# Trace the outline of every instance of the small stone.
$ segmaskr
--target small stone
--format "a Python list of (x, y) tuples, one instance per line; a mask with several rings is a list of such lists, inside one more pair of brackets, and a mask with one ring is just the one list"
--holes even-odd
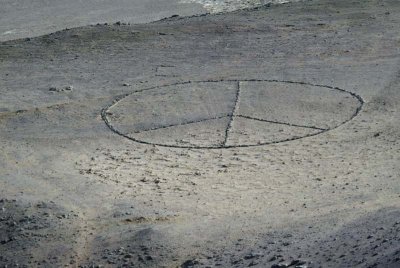
[(187, 268), (195, 266), (197, 263), (198, 265), (198, 261), (194, 260), (188, 260), (184, 262), (181, 266), (181, 268)]
[(296, 266), (301, 265), (307, 264), (305, 263), (307, 262), (300, 260), (296, 259), (298, 260), (293, 260), (290, 264), (290, 266), (293, 266), (298, 265)]
[(278, 257), (274, 256), (270, 258), (269, 261), (270, 262), (277, 260), (277, 258)]
[(259, 253), (251, 253), (246, 255), (245, 254), (244, 259), (247, 260), (260, 257), (263, 255)]
[(72, 91), (73, 90), (73, 86), (71, 85), (69, 86), (68, 86), (64, 89), (67, 91)]
[(270, 267), (273, 268), (284, 268), (289, 267), (289, 265), (287, 264), (280, 263), (282, 264), (274, 264)]
[(124, 83), (123, 86), (128, 87), (132, 85), (128, 83)]
[(9, 242), (10, 242), (10, 238), (6, 238), (2, 240), (1, 239), (0, 244), (5, 244)]

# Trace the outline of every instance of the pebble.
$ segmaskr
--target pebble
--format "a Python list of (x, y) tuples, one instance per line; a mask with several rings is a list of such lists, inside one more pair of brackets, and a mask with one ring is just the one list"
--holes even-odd
[(73, 90), (73, 86), (71, 85), (69, 86), (68, 86), (64, 88), (60, 88), (54, 87), (55, 86), (49, 88), (49, 91), (54, 92), (60, 92), (67, 91), (71, 91)]
[(274, 264), (270, 267), (273, 268), (285, 268), (290, 266), (287, 264), (282, 263), (280, 264)]
[(183, 268), (187, 268), (195, 266), (197, 263), (198, 265), (198, 261), (194, 260), (188, 260), (184, 262), (181, 266)]
[(305, 261), (301, 260), (293, 260), (290, 264), (289, 266), (297, 266), (295, 267), (299, 266), (307, 264), (306, 263)]
[(258, 253), (250, 253), (244, 256), (245, 261), (246, 260), (256, 258), (263, 256), (262, 254)]
[(270, 258), (269, 261), (270, 262), (277, 260), (277, 258), (278, 257), (274, 256)]

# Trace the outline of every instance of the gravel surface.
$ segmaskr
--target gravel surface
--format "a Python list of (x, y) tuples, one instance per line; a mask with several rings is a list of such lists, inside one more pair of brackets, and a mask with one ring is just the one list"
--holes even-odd
[[(399, 267), (400, 121), (400, 3), (396, 0), (374, 1), (316, 0), (310, 1), (266, 6), (223, 14), (171, 18), (147, 24), (128, 25), (125, 21), (81, 27), (36, 37), (0, 42), (0, 266), (83, 267), (303, 267)], [(233, 143), (252, 143), (252, 147), (215, 148), (209, 149), (168, 147), (154, 145), (168, 142), (178, 144), (196, 143), (229, 142), (228, 135), (237, 135)], [(136, 142), (113, 131), (105, 121), (105, 115), (122, 131), (131, 132), (164, 126), (163, 133), (143, 137), (155, 144)], [(229, 91), (225, 84), (197, 89), (189, 84), (233, 81), (253, 81), (242, 85), (240, 91)], [(209, 114), (229, 118), (221, 123), (183, 124)], [(185, 136), (157, 122), (162, 116), (185, 128)], [(257, 141), (298, 135), (300, 138), (261, 146)], [(304, 126), (330, 129), (317, 135), (302, 135)], [(249, 119), (257, 115), (274, 125), (269, 128)], [(349, 92), (343, 99), (339, 89)], [(268, 80), (268, 84), (254, 83)], [(266, 105), (259, 105), (264, 98)]]

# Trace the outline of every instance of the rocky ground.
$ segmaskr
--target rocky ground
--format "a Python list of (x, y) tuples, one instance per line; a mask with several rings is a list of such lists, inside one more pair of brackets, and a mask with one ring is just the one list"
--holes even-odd
[[(223, 14), (171, 18), (143, 25), (119, 23), (85, 26), (38, 37), (0, 42), (0, 260), (0, 267), (249, 267), (400, 267), (400, 212), (399, 208), (400, 114), (400, 2), (393, 0), (374, 1), (317, 0), (298, 3), (266, 6)], [(329, 114), (322, 113), (316, 122), (326, 122), (327, 129), (322, 133), (288, 141), (259, 146), (205, 149), (168, 147), (136, 142), (114, 132), (106, 124), (102, 111), (128, 95), (131, 102), (117, 103), (119, 109), (107, 115), (121, 129), (131, 129), (149, 121), (133, 121), (142, 114), (129, 106), (142, 101), (131, 92), (142, 92), (143, 107), (151, 106), (155, 115), (183, 114), (167, 108), (169, 102), (153, 103), (160, 94), (173, 101), (186, 95), (173, 95), (169, 85), (231, 80), (238, 81), (266, 80), (342, 89), (360, 97), (361, 108), (347, 121), (347, 106), (340, 98), (331, 105), (331, 95), (318, 92), (318, 99), (304, 98), (298, 104), (299, 87), (294, 99), (287, 93), (268, 104), (255, 112), (280, 110), (275, 114), (300, 123), (312, 120), (302, 115), (313, 115), (327, 107), (343, 107), (331, 118), (339, 118), (338, 125), (328, 125)], [(231, 129), (237, 125), (235, 104), (231, 113), (226, 114)], [(145, 93), (153, 88), (163, 88), (149, 99)], [(154, 144), (163, 144), (162, 135), (151, 136)], [(247, 126), (247, 133), (261, 133), (255, 126)], [(199, 103), (188, 103), (185, 109), (198, 107)], [(220, 109), (223, 103), (206, 99)]]

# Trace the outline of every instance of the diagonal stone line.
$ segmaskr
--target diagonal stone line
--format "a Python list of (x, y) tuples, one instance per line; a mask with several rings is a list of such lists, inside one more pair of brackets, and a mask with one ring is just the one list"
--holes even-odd
[(231, 117), (231, 114), (226, 114), (226, 115), (210, 118), (201, 119), (189, 121), (183, 123), (166, 125), (160, 126), (155, 127), (141, 130), (136, 131), (132, 132), (136, 134), (140, 133), (155, 130), (164, 129), (173, 127), (177, 127), (187, 125), (192, 124), (209, 121), (212, 120), (220, 119), (228, 117)]
[(235, 117), (239, 117), (251, 120), (259, 121), (264, 122), (270, 123), (277, 124), (285, 125), (294, 127), (305, 128), (314, 129), (324, 131), (328, 130), (330, 129), (316, 127), (314, 126), (310, 126), (300, 125), (283, 122), (268, 120), (263, 119), (255, 118), (249, 116), (239, 115), (235, 115)]
[(238, 108), (238, 106), (240, 95), (240, 81), (237, 81), (237, 86), (236, 97), (234, 105), (234, 107), (230, 116), (230, 120), (225, 131), (225, 136), (224, 140), (222, 144), (223, 147), (226, 147), (227, 142), (229, 137), (229, 133), (232, 127), (233, 120), (235, 116), (236, 112)]

